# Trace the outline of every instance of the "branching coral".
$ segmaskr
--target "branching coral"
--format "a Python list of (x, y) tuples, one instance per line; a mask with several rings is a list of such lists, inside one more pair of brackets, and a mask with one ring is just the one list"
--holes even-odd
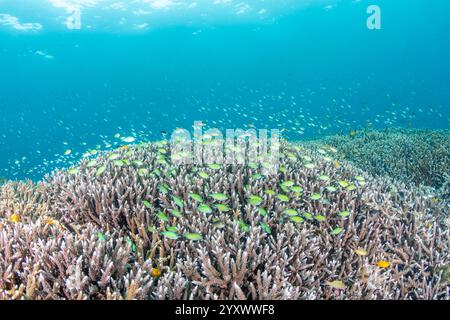
[(352, 162), (357, 166), (375, 175), (391, 176), (402, 182), (418, 184), (439, 188), (445, 181), (445, 174), (450, 173), (450, 131), (444, 130), (390, 129), (383, 131), (366, 130), (354, 133), (356, 134), (333, 136), (317, 142), (321, 144), (328, 144), (337, 148), (341, 157)]
[[(283, 143), (281, 164), (277, 176), (261, 176), (257, 164), (208, 166), (186, 165), (174, 166), (169, 163), (170, 150), (166, 144), (159, 142), (105, 152), (95, 159), (84, 159), (76, 170), (58, 170), (39, 185), (39, 198), (27, 198), (32, 207), (45, 206), (45, 213), (16, 221), (3, 218), (0, 232), (0, 298), (59, 299), (441, 299), (445, 298), (449, 253), (449, 226), (442, 217), (449, 214), (422, 190), (386, 177), (374, 177), (344, 161), (336, 161), (336, 149), (329, 147), (320, 148)], [(23, 192), (15, 184), (2, 186), (0, 209), (10, 215), (11, 202), (3, 199), (17, 199)]]

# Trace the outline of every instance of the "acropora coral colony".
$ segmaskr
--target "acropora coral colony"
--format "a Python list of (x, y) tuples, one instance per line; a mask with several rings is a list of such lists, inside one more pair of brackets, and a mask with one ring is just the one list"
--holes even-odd
[(282, 143), (280, 164), (277, 176), (262, 176), (256, 163), (241, 165), (171, 166), (169, 146), (164, 141), (126, 146), (83, 159), (76, 168), (56, 170), (40, 182), (7, 182), (0, 186), (0, 298), (5, 299), (445, 299), (450, 276), (449, 245), (448, 181), (450, 140), (448, 132), (424, 132), (411, 135), (408, 131), (363, 132), (355, 136), (333, 137), (311, 143)]

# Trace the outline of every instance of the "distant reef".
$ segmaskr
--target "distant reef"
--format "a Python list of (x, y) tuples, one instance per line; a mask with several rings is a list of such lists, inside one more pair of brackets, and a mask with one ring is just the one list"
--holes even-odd
[(448, 183), (450, 168), (450, 130), (445, 130), (389, 129), (391, 130), (379, 131), (371, 130), (355, 131), (348, 135), (331, 136), (317, 143), (320, 144), (326, 143), (339, 149), (338, 158), (351, 161), (355, 165), (373, 175), (390, 176), (402, 182), (439, 188)]
[(276, 176), (263, 176), (257, 163), (244, 165), (174, 166), (170, 164), (170, 151), (166, 143), (160, 142), (126, 146), (82, 160), (77, 167), (57, 170), (40, 182), (5, 182), (0, 187), (0, 298), (5, 299), (445, 299), (450, 278), (449, 251), (450, 238), (448, 209), (449, 131), (416, 131), (393, 130), (356, 132), (352, 135), (331, 137), (311, 142), (282, 142), (280, 166)]

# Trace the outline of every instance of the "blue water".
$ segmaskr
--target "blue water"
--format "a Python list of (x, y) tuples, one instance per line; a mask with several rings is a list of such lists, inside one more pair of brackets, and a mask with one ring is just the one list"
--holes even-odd
[[(163, 134), (179, 127), (190, 129), (196, 119), (219, 129), (253, 127), (282, 129), (287, 139), (309, 139), (364, 128), (408, 127), (448, 129), (450, 121), (450, 44), (448, 33), (450, 29), (450, 2), (445, 0), (299, 1), (267, 1), (243, 0), (213, 5), (211, 1), (198, 1), (193, 11), (181, 10), (180, 3), (191, 4), (196, 1), (142, 1), (142, 5), (156, 13), (143, 16), (129, 13), (133, 10), (105, 10), (106, 6), (119, 1), (91, 1), (94, 5), (82, 11), (81, 30), (68, 30), (64, 24), (65, 11), (62, 5), (90, 1), (45, 0), (28, 1), (0, 0), (0, 176), (12, 179), (37, 178), (55, 168), (75, 163), (88, 148), (104, 148), (118, 143), (115, 134), (136, 136), (138, 141), (160, 139)], [(382, 10), (382, 30), (368, 30), (366, 7), (376, 3)], [(63, 155), (68, 148), (73, 152), (69, 155)]]

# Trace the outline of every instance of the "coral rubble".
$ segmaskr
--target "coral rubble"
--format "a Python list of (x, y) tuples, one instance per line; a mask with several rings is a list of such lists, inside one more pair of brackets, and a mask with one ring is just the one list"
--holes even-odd
[[(162, 142), (127, 147), (100, 154), (96, 159), (83, 159), (76, 169), (57, 170), (40, 183), (8, 182), (0, 187), (0, 298), (7, 299), (444, 299), (449, 275), (449, 225), (447, 208), (427, 195), (424, 190), (385, 176), (375, 176), (337, 158), (339, 152), (348, 153), (346, 144), (339, 144), (338, 148), (282, 143), (282, 158), (277, 176), (262, 176), (256, 164), (240, 165), (200, 166), (192, 165), (172, 166), (169, 159), (170, 149)], [(434, 176), (429, 181), (438, 183)]]

